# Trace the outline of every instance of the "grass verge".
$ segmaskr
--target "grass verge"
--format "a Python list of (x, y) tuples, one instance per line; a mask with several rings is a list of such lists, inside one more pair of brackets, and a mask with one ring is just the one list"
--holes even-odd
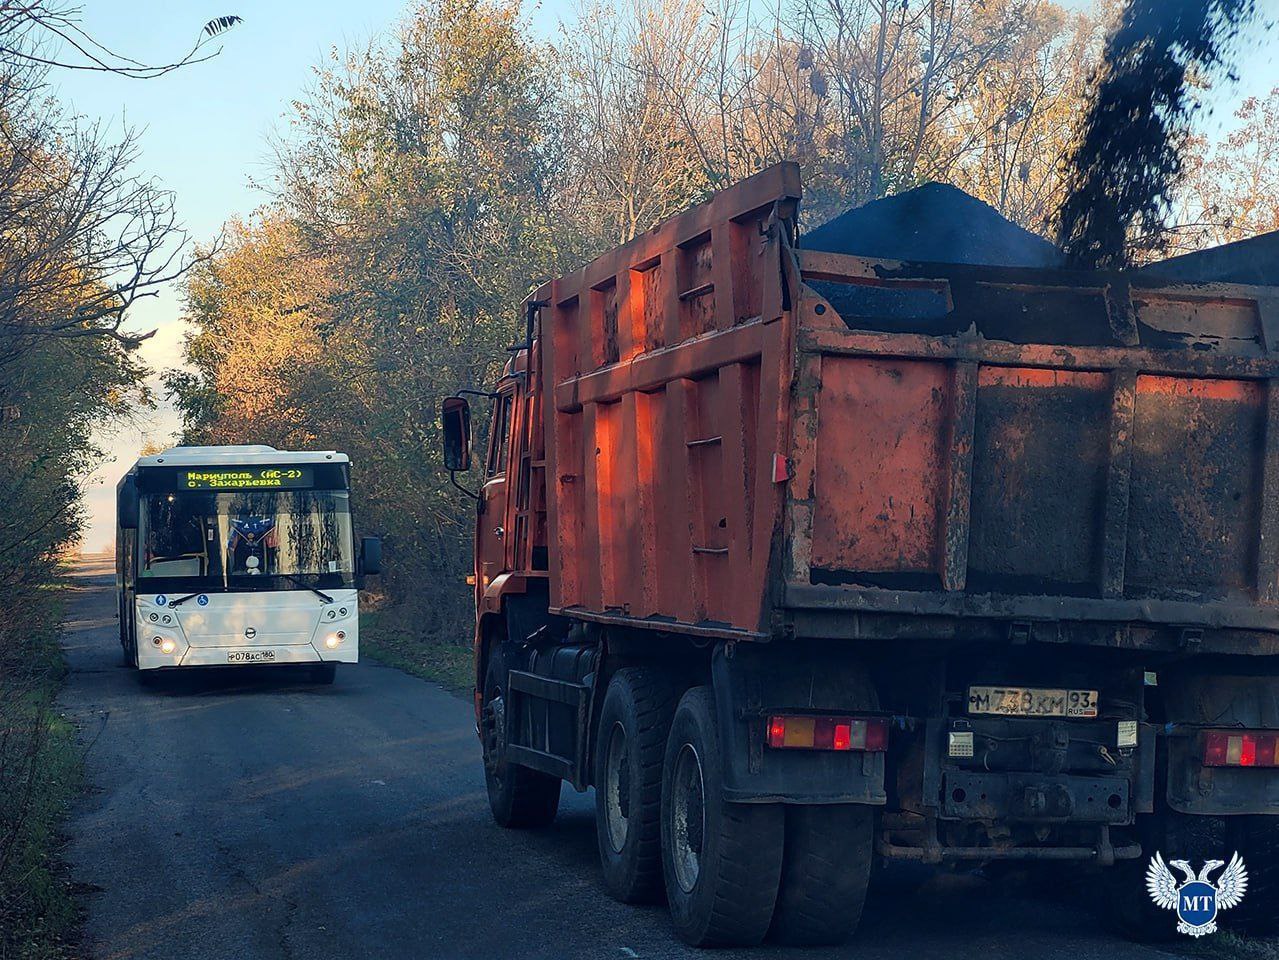
[(48, 587), (38, 591), (37, 609), (24, 611), (25, 630), (5, 636), (0, 658), (0, 960), (61, 960), (79, 955), (76, 944), (80, 913), (65, 863), (60, 859), (60, 824), (83, 786), (82, 757), (73, 725), (58, 714), (55, 698), (67, 671), (56, 639), (64, 605), (59, 588)]
[(1279, 939), (1271, 938), (1254, 938), (1244, 937), (1230, 930), (1222, 930), (1216, 934), (1196, 940), (1186, 939), (1177, 943), (1177, 952), (1185, 956), (1207, 960), (1279, 960)]
[(402, 611), (394, 608), (360, 612), (360, 652), (386, 664), (423, 678), (437, 682), (453, 693), (469, 697), (473, 684), (473, 654), (469, 642), (460, 643), (454, 638), (467, 636), (462, 625), (453, 623), (454, 630), (425, 631)]

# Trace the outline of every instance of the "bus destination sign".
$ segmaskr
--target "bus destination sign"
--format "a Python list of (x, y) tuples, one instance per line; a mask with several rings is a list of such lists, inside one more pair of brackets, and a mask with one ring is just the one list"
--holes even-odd
[(308, 488), (313, 486), (313, 472), (310, 467), (294, 466), (279, 467), (240, 467), (225, 469), (195, 469), (182, 471), (179, 486), (184, 489), (202, 489), (225, 490), (254, 489)]

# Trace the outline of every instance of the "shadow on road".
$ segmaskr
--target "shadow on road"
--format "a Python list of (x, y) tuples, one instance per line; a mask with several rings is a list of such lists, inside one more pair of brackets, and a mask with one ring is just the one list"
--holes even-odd
[(326, 696), (341, 695), (341, 667), (334, 685), (317, 684), (310, 679), (310, 665), (286, 665), (268, 666), (204, 667), (152, 672), (132, 678), (142, 692), (160, 696), (220, 696), (230, 694), (250, 695), (256, 693), (305, 692)]

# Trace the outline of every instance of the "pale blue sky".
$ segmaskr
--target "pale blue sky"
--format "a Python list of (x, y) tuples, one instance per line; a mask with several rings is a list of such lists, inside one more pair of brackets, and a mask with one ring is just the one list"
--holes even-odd
[[(139, 170), (154, 176), (176, 193), (179, 214), (195, 238), (210, 240), (230, 216), (250, 214), (266, 198), (249, 184), (269, 175), (267, 139), (330, 50), (357, 44), (393, 24), (409, 4), (406, 0), (362, 0), (356, 3), (327, 0), (86, 0), (82, 26), (101, 42), (141, 61), (168, 62), (187, 50), (206, 21), (225, 14), (239, 14), (245, 21), (223, 37), (221, 56), (155, 80), (142, 81), (90, 73), (59, 73), (57, 80), (60, 97), (71, 110), (85, 117), (142, 128)], [(103, 439), (110, 456), (91, 481), (87, 496), (91, 519), (86, 548), (96, 551), (113, 537), (113, 486), (134, 459), (144, 437), (167, 439), (179, 425), (167, 406), (138, 425)], [(1203, 125), (1210, 136), (1219, 135), (1237, 99), (1279, 86), (1279, 67), (1273, 54), (1279, 38), (1272, 30), (1265, 44), (1251, 42), (1242, 59), (1240, 87), (1219, 91), (1225, 107)], [(181, 340), (180, 303), (172, 292), (138, 306), (133, 315), (132, 328), (159, 330), (143, 353), (156, 369), (175, 364)], [(535, 28), (549, 37), (573, 8), (572, 0), (545, 0), (528, 8)], [(1260, 0), (1264, 17), (1274, 20), (1279, 0)], [(1069, 0), (1069, 6), (1086, 7), (1089, 0)]]
[[(251, 184), (269, 176), (267, 139), (311, 80), (313, 68), (334, 49), (357, 45), (392, 26), (409, 6), (408, 0), (365, 0), (355, 3), (326, 0), (88, 0), (81, 25), (103, 45), (147, 63), (169, 63), (189, 50), (204, 24), (218, 15), (237, 14), (245, 20), (222, 38), (220, 56), (152, 80), (136, 80), (97, 73), (59, 72), (55, 77), (60, 98), (74, 113), (119, 126), (124, 123), (141, 130), (139, 170), (155, 177), (176, 194), (178, 212), (193, 237), (207, 242), (233, 216), (250, 214), (267, 196)], [(97, 550), (113, 539), (114, 487), (146, 438), (167, 440), (179, 427), (172, 409), (163, 404), (160, 410), (101, 439), (110, 456), (91, 479), (86, 493), (91, 522), (84, 541), (87, 549)], [(143, 347), (143, 355), (156, 370), (178, 363), (183, 328), (176, 290), (139, 304), (131, 314), (131, 329), (157, 329), (157, 335)], [(548, 35), (556, 29), (560, 11), (569, 10), (568, 0), (548, 0), (528, 10), (535, 27)]]

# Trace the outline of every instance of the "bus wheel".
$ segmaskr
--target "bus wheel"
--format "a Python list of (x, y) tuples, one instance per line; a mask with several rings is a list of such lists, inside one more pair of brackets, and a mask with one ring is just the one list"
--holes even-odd
[(848, 938), (859, 922), (869, 885), (874, 858), (874, 807), (855, 804), (813, 806), (793, 805), (786, 807), (784, 855), (779, 895), (771, 929), (772, 938), (787, 945), (838, 945)]
[(663, 889), (660, 843), (661, 778), (666, 740), (676, 695), (669, 681), (657, 670), (634, 667), (620, 670), (611, 679), (601, 707), (597, 736), (594, 774), (597, 840), (605, 885), (611, 895), (622, 902), (650, 902), (659, 898)]
[(506, 673), (500, 651), (495, 650), (490, 659), (485, 679), (481, 726), (486, 785), (493, 819), (505, 828), (530, 828), (546, 826), (555, 819), (560, 799), (561, 782), (558, 778), (507, 761), (505, 755), (505, 701), (504, 692)]
[(774, 911), (783, 859), (784, 810), (781, 805), (730, 803), (723, 799), (723, 766), (717, 734), (713, 697), (708, 687), (697, 687), (684, 694), (675, 713), (663, 758), (661, 830), (663, 868), (669, 907), (677, 934), (691, 946), (759, 944), (766, 934)]
[(312, 683), (324, 685), (329, 685), (334, 683), (336, 675), (337, 664), (333, 662), (314, 664), (310, 669), (310, 678)]

